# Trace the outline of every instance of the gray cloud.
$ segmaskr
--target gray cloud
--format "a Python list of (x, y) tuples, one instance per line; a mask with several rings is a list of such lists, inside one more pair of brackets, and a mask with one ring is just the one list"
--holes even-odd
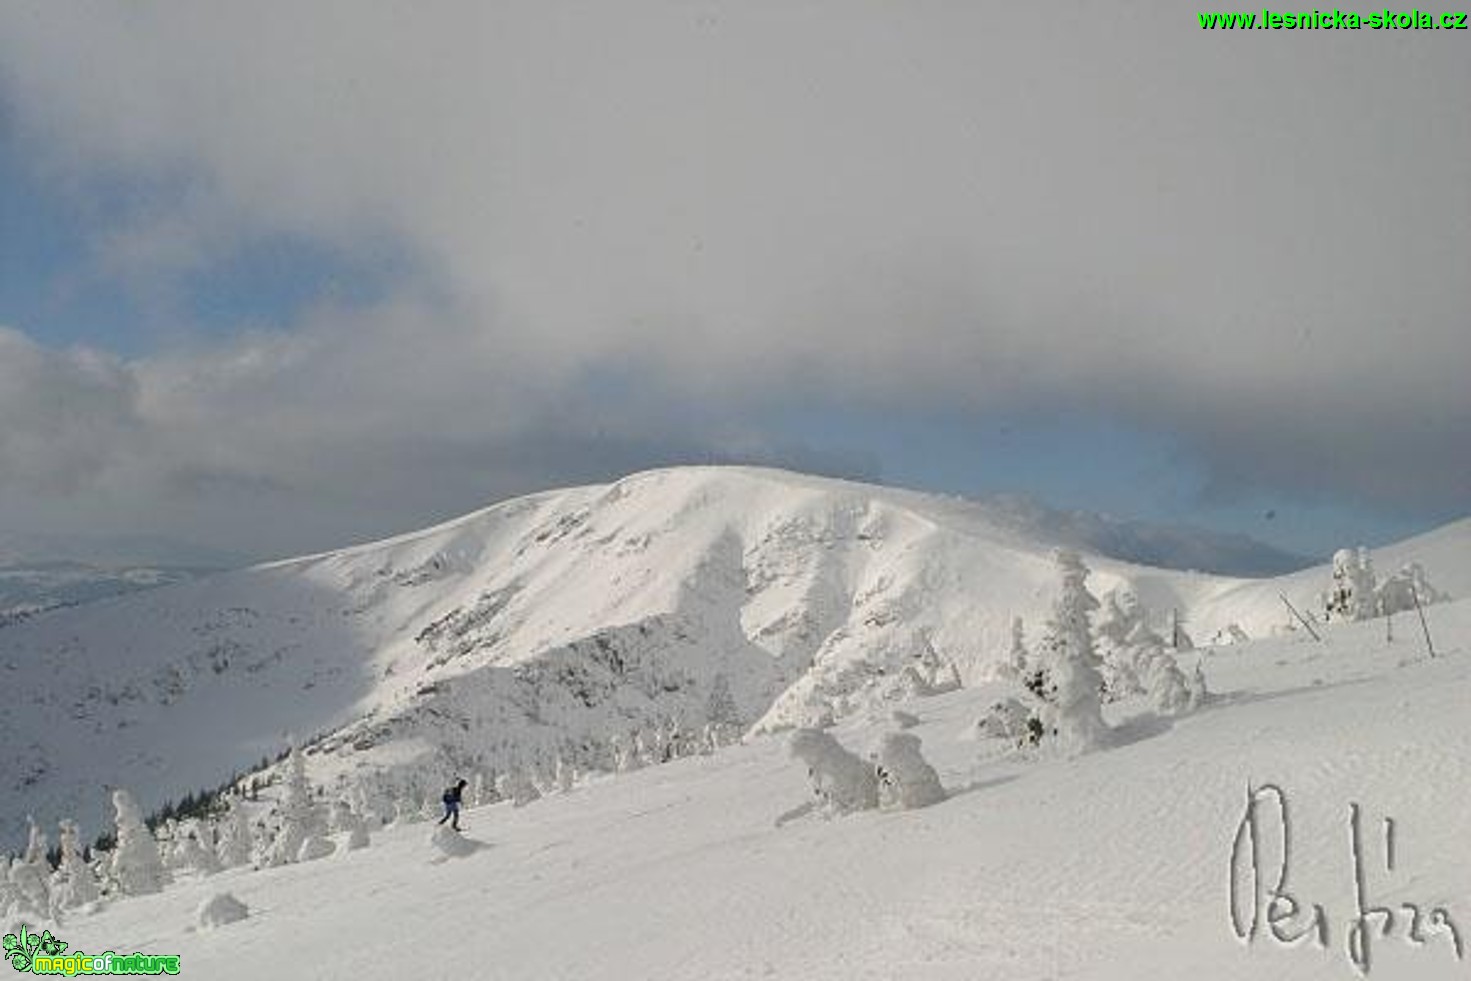
[[(1471, 260), (1471, 129), (1471, 62), (1454, 33), (1201, 32), (1190, 9), (1158, 0), (1111, 7), (1059, 4), (492, 4), (250, 6), (9, 4), (0, 13), (0, 78), (26, 138), (59, 181), (147, 180), (169, 189), (96, 231), (95, 262), (105, 274), (164, 281), (262, 235), (288, 233), (352, 254), (364, 242), (401, 241), (424, 275), (373, 311), (314, 310), (289, 330), (113, 367), (120, 405), (73, 416), (118, 418), (53, 432), (32, 464), (18, 424), (1, 453), (52, 482), (101, 476), (96, 434), (136, 413), (148, 423), (135, 438), (181, 498), (222, 493), (262, 503), (280, 495), (356, 496), (343, 488), (372, 479), (400, 494), (399, 465), (430, 445), (443, 477), (517, 489), (614, 446), (606, 465), (660, 459), (659, 445), (708, 456), (744, 442), (769, 455), (771, 439), (737, 421), (774, 392), (903, 408), (1068, 405), (1176, 436), (1224, 495), (1264, 486), (1382, 506), (1435, 509), (1463, 506), (1471, 490), (1465, 459), (1471, 392), (1463, 383)], [(585, 398), (582, 387), (609, 370), (632, 381), (615, 402)], [(605, 418), (627, 437), (597, 444)], [(34, 354), (34, 366), (75, 356)]]
[(136, 381), (121, 363), (107, 355), (85, 349), (57, 352), (38, 347), (17, 331), (0, 327), (0, 493), (67, 494), (99, 478), (116, 463), (120, 444), (134, 437), (138, 425)]

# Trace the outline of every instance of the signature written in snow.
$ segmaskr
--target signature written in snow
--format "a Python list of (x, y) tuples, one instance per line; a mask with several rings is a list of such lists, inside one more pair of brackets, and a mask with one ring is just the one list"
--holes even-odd
[[(1249, 945), (1259, 939), (1285, 945), (1308, 943), (1327, 952), (1336, 941), (1331, 914), (1322, 903), (1309, 902), (1295, 893), (1289, 881), (1293, 845), (1286, 793), (1274, 784), (1247, 786), (1245, 808), (1233, 840), (1230, 857), (1229, 901), (1231, 926), (1237, 938)], [(1370, 974), (1376, 942), (1396, 936), (1416, 947), (1442, 946), (1457, 962), (1464, 958), (1463, 934), (1444, 905), (1424, 909), (1422, 904), (1407, 902), (1379, 906), (1370, 896), (1360, 806), (1351, 802), (1348, 815), (1349, 869), (1353, 899), (1352, 913), (1341, 921), (1342, 951), (1349, 964), (1361, 975)], [(1381, 821), (1381, 856), (1385, 873), (1394, 872), (1396, 824), (1391, 817)]]

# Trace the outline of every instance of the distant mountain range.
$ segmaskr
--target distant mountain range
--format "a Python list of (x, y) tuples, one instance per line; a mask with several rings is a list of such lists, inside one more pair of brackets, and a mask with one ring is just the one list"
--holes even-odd
[(212, 570), (193, 568), (138, 566), (105, 567), (67, 561), (0, 564), (0, 625), (49, 611), (188, 580)]
[(1288, 552), (1241, 534), (1221, 533), (1187, 525), (1163, 524), (1117, 518), (1085, 510), (1060, 510), (1021, 495), (994, 495), (983, 500), (994, 509), (999, 520), (1040, 539), (1142, 565), (1243, 577), (1278, 576), (1319, 563), (1323, 559)]

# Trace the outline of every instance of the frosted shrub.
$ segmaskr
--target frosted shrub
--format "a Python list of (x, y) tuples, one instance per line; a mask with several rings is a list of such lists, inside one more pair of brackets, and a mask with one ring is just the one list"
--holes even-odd
[(788, 741), (788, 749), (793, 757), (806, 764), (820, 810), (830, 816), (877, 808), (878, 804), (877, 777), (869, 764), (843, 747), (828, 733), (816, 729), (801, 728), (794, 731)]
[(920, 751), (921, 740), (911, 733), (890, 732), (881, 736), (871, 755), (876, 765), (875, 773), (878, 784), (878, 803), (882, 809), (911, 809), (929, 806), (945, 799), (946, 793), (935, 770), (923, 758)]
[(1181, 671), (1174, 656), (1161, 647), (1148, 650), (1140, 659), (1144, 686), (1156, 710), (1163, 714), (1172, 715), (1182, 714), (1198, 706), (1204, 698), (1203, 679), (1199, 691), (1194, 682)]
[(1029, 739), (1030, 731), (1028, 723), (1032, 713), (1028, 706), (1016, 697), (1009, 697), (993, 703), (982, 717), (976, 722), (976, 734), (984, 738), (1004, 739), (1021, 742)]

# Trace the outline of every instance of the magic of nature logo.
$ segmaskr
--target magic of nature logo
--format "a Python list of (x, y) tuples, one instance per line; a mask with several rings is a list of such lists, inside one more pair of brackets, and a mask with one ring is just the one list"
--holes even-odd
[(16, 971), (41, 975), (58, 975), (70, 977), (80, 975), (176, 975), (180, 973), (180, 955), (137, 954), (121, 954), (111, 951), (93, 956), (77, 950), (67, 954), (68, 943), (53, 936), (49, 929), (37, 934), (31, 933), (27, 924), (21, 924), (18, 932), (3, 936), (3, 957)]

